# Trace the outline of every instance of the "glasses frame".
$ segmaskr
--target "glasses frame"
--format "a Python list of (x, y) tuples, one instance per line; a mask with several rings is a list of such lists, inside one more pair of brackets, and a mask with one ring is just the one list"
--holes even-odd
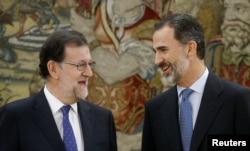
[(84, 71), (87, 67), (87, 65), (89, 65), (91, 69), (92, 70), (96, 64), (96, 62), (94, 61), (89, 61), (91, 62), (86, 63), (88, 62), (75, 63), (71, 62), (60, 62), (62, 63), (72, 65), (76, 67), (78, 71)]

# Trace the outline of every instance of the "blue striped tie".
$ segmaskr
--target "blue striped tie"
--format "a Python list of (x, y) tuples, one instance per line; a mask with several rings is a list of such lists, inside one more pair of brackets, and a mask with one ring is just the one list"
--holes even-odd
[(180, 126), (182, 141), (183, 149), (184, 151), (188, 151), (190, 150), (190, 146), (193, 130), (192, 112), (192, 107), (190, 101), (188, 100), (188, 96), (194, 91), (190, 89), (186, 89), (182, 91), (182, 98), (180, 108)]
[(70, 105), (66, 105), (68, 106), (63, 106), (61, 109), (63, 113), (63, 139), (66, 151), (77, 151), (77, 147), (75, 138), (73, 130), (69, 120), (68, 114), (71, 107)]

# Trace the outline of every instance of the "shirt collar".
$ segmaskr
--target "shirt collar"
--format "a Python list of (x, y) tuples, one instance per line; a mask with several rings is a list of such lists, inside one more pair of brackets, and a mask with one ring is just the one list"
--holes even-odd
[[(196, 92), (200, 94), (203, 94), (204, 89), (208, 76), (209, 72), (207, 68), (206, 68), (204, 72), (201, 77), (192, 84), (189, 88)], [(178, 96), (180, 96), (181, 92), (185, 89), (187, 88), (183, 87), (177, 85), (177, 90)]]

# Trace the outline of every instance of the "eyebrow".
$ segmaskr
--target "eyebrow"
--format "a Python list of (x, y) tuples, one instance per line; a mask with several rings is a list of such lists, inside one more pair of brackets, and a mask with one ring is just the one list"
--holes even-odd
[(167, 50), (169, 48), (165, 46), (160, 46), (155, 49), (154, 50), (154, 51), (159, 50)]
[(95, 61), (91, 59), (87, 61), (85, 60), (81, 60), (77, 63), (86, 63)]

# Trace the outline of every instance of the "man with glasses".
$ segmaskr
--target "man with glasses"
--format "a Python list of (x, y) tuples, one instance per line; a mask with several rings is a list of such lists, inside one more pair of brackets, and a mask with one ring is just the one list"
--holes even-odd
[(88, 91), (87, 87), (89, 78), (93, 75), (92, 68), (95, 64), (91, 57), (87, 41), (83, 35), (75, 31), (57, 31), (48, 37), (41, 49), (39, 57), (40, 59), (39, 69), (40, 74), (46, 81), (43, 89), (37, 94), (31, 97), (16, 101), (8, 104), (0, 108), (0, 150), (3, 151), (75, 151), (117, 151), (116, 134), (113, 117), (111, 111), (87, 102), (85, 99), (88, 95)]

